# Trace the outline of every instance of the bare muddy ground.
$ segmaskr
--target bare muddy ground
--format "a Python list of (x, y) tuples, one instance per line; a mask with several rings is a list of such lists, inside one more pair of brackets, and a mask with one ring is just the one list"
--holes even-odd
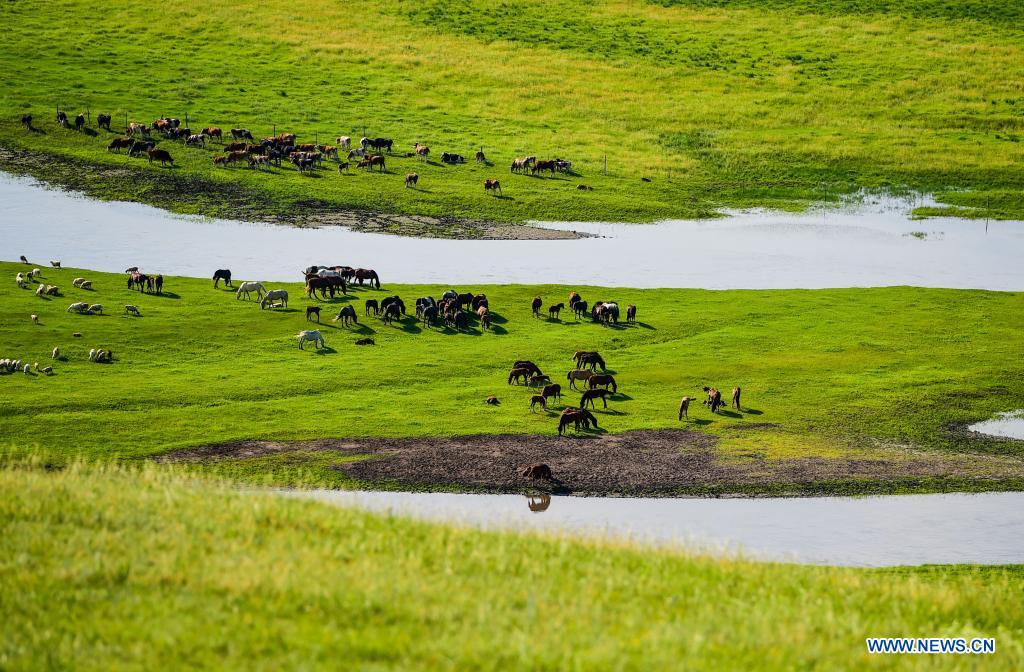
[[(365, 439), (331, 439), (302, 442), (245, 441), (178, 451), (158, 457), (159, 461), (205, 463), (279, 455), (282, 459), (302, 461), (303, 453), (337, 453), (340, 462), (330, 467), (361, 483), (422, 489), (438, 488), (493, 492), (521, 492), (539, 489), (581, 495), (670, 496), (684, 494), (793, 494), (829, 492), (851, 482), (875, 484), (864, 491), (886, 491), (927, 479), (934, 486), (947, 478), (1018, 479), (1024, 472), (1019, 465), (994, 458), (916, 454), (889, 459), (803, 457), (792, 459), (722, 459), (714, 437), (697, 432), (674, 430), (645, 430), (622, 433), (568, 436), (490, 435), (440, 438)], [(525, 465), (544, 463), (552, 469), (552, 482), (523, 477), (519, 473)], [(352, 456), (368, 456), (353, 462)]]
[[(79, 192), (94, 198), (107, 198), (108, 185), (117, 185), (118, 200), (132, 200), (172, 211), (246, 221), (305, 227), (342, 226), (355, 231), (435, 238), (513, 240), (573, 239), (589, 236), (577, 232), (482, 220), (394, 214), (346, 208), (325, 201), (311, 200), (282, 205), (240, 185), (185, 176), (163, 171), (158, 175), (144, 170), (93, 164), (62, 156), (15, 150), (0, 146), (0, 169), (14, 174), (29, 175), (52, 185)], [(123, 184), (136, 184), (131, 199), (123, 199)]]

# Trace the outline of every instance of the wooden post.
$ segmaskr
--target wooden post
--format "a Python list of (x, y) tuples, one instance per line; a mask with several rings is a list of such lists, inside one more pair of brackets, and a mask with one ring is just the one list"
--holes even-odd
[(189, 117), (187, 112), (186, 111), (185, 118), (185, 128), (188, 128), (189, 126)]

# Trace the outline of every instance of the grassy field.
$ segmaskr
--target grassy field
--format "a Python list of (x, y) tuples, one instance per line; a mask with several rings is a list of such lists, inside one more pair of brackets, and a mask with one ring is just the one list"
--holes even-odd
[[(684, 0), (647, 3), (640, 0), (531, 0), (513, 3), (443, 0), (289, 4), (278, 0), (243, 6), (222, 1), (176, 3), (156, 13), (148, 5), (126, 5), (107, 12), (80, 0), (56, 7), (32, 0), (0, 6), (5, 35), (0, 54), (5, 79), (0, 104), (0, 169), (31, 173), (102, 197), (146, 201), (181, 211), (248, 217), (328, 212), (342, 208), (513, 221), (528, 219), (640, 221), (673, 216), (704, 216), (723, 206), (795, 207), (862, 187), (937, 190), (949, 208), (930, 212), (1024, 218), (1024, 147), (1024, 38), (1017, 4), (985, 0), (962, 3), (926, 0), (800, 2)], [(286, 167), (269, 174), (212, 167), (218, 149), (171, 148), (179, 167), (168, 171), (104, 151), (109, 134), (80, 134), (58, 128), (52, 120), (56, 104), (69, 111), (111, 112), (118, 127), (128, 118), (148, 122), (160, 115), (186, 117), (193, 128), (247, 126), (259, 135), (290, 130), (304, 141), (329, 141), (338, 135), (392, 136), (403, 153), (419, 140), (435, 150), (429, 163), (395, 156), (386, 174), (342, 176), (328, 169), (314, 180)], [(526, 154), (570, 158), (580, 175), (551, 178), (512, 176), (506, 171), (511, 157)], [(437, 160), (442, 150), (471, 154), (482, 145), (495, 166), (442, 166)], [(485, 197), (480, 182), (495, 175), (503, 180), (505, 198)], [(26, 132), (18, 122), (24, 111), (36, 115), (38, 133)], [(420, 189), (403, 189), (402, 176), (411, 170), (421, 174)]]
[[(684, 427), (715, 436), (720, 459), (745, 463), (859, 457), (897, 462), (921, 455), (954, 460), (965, 480), (944, 485), (925, 481), (876, 485), (875, 490), (1020, 487), (1024, 452), (1019, 442), (987, 440), (962, 431), (963, 424), (1024, 405), (1024, 360), (1021, 356), (1024, 296), (1016, 293), (899, 288), (807, 291), (722, 291), (577, 288), (585, 298), (637, 304), (638, 324), (613, 328), (586, 321), (533, 319), (529, 301), (539, 293), (547, 304), (564, 299), (569, 288), (548, 286), (485, 286), (459, 289), (485, 292), (496, 315), (494, 331), (462, 333), (423, 328), (413, 317), (391, 327), (363, 314), (363, 300), (399, 293), (411, 307), (416, 296), (441, 294), (445, 287), (388, 285), (324, 305), (325, 350), (298, 350), (294, 335), (307, 326), (301, 284), (284, 284), (293, 298), (288, 310), (263, 310), (204, 279), (168, 278), (163, 297), (126, 290), (125, 276), (75, 269), (45, 270), (42, 281), (62, 287), (61, 298), (42, 299), (12, 282), (23, 264), (1, 263), (0, 356), (49, 363), (51, 349), (58, 345), (67, 361), (56, 361), (53, 376), (0, 376), (0, 434), (11, 451), (44, 451), (57, 457), (140, 458), (173, 450), (247, 439), (304, 440), (336, 437), (401, 437), (491, 434), (555, 434), (559, 409), (531, 415), (528, 388), (506, 385), (507, 372), (514, 359), (532, 359), (564, 386), (573, 351), (597, 348), (618, 380), (621, 394), (596, 412), (607, 432)], [(308, 460), (243, 459), (226, 467), (233, 476), (275, 482), (313, 481), (341, 488), (351, 483), (330, 464), (308, 455)], [(713, 416), (697, 403), (690, 422), (678, 423), (675, 412), (681, 395), (699, 396), (702, 385), (744, 388), (743, 410)], [(356, 305), (362, 324), (359, 330), (339, 328), (328, 320), (346, 301)], [(105, 304), (105, 315), (72, 315), (65, 310), (73, 300)], [(112, 347), (117, 361), (110, 366), (87, 362), (89, 348)], [(94, 292), (71, 287), (71, 279), (80, 275), (94, 281)], [(139, 305), (141, 319), (122, 315), (125, 303)], [(375, 347), (355, 347), (354, 340), (372, 335)], [(481, 403), (491, 393), (504, 402), (496, 408)], [(579, 404), (579, 396), (567, 390), (563, 403)], [(998, 466), (998, 474), (976, 471), (984, 465)]]
[[(1020, 567), (866, 570), (802, 567), (707, 558), (631, 548), (619, 544), (477, 532), (383, 517), (306, 502), (243, 494), (151, 466), (140, 470), (73, 466), (50, 472), (17, 460), (0, 468), (0, 664), (6, 670), (73, 669), (463, 669), (496, 670), (693, 669), (1019, 669), (1024, 663), (1024, 614), (1016, 598), (1024, 588)], [(866, 636), (995, 637), (995, 656), (873, 656), (865, 653)]]

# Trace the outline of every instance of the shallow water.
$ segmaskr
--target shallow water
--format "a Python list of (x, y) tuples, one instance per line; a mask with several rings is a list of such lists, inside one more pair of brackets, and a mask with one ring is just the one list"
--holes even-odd
[(998, 437), (1024, 440), (1024, 409), (1000, 413), (994, 418), (971, 425), (967, 428), (971, 431)]
[[(483, 495), (316, 490), (286, 492), (290, 496), (306, 497), (334, 504), (492, 529), (563, 532), (583, 536), (600, 535), (631, 539), (643, 544), (664, 545), (728, 554), (739, 553), (757, 559), (835, 565), (866, 566), (969, 563), (1000, 564), (1024, 562), (1024, 493), (945, 494), (851, 498), (698, 499), (657, 499), (552, 497), (544, 511), (531, 511), (531, 499), (516, 495)], [(534, 498), (533, 508), (545, 508), (543, 499)]]
[[(648, 225), (584, 223), (543, 223), (549, 227), (585, 231), (601, 237), (574, 240), (454, 240), (413, 238), (355, 232), (339, 227), (304, 229), (181, 216), (140, 204), (89, 200), (79, 195), (43, 188), (32, 180), (0, 173), (0, 230), (6, 260), (24, 254), (33, 261), (61, 260), (65, 265), (118, 272), (135, 265), (147, 271), (208, 278), (216, 268), (231, 268), (236, 279), (290, 281), (300, 279), (300, 269), (317, 262), (376, 268), (385, 282), (456, 284), (481, 283), (546, 283), (646, 287), (763, 288), (810, 288), (903, 285), (1024, 291), (1024, 222), (987, 222), (943, 218), (912, 222), (907, 213), (922, 202), (878, 197), (844, 208), (817, 209), (804, 215), (757, 211), (731, 213), (730, 218), (698, 221), (677, 220)], [(923, 240), (910, 234), (925, 231)]]

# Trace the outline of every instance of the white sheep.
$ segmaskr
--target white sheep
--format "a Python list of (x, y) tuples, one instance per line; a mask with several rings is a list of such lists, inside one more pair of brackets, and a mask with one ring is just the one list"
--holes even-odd
[(50, 263), (52, 267), (56, 269), (60, 269), (61, 267), (61, 261), (55, 261), (51, 260)]
[(53, 296), (59, 296), (59, 288), (56, 286), (47, 285), (45, 294)]
[(52, 358), (53, 360), (57, 360), (60, 356), (60, 350), (59, 346), (54, 348), (52, 352)]
[(48, 376), (52, 374), (53, 369), (52, 366), (45, 366), (47, 367), (43, 367), (40, 369), (36, 369), (40, 372)]
[(95, 360), (95, 358), (97, 350), (95, 349), (90, 349), (88, 356), (88, 360), (91, 362)]
[(39, 268), (34, 268), (29, 272), (29, 276), (34, 279), (35, 278), (39, 277), (41, 274), (41, 269)]
[(35, 295), (41, 297), (45, 294), (46, 290), (46, 286), (44, 284), (40, 284), (35, 292)]
[(82, 302), (75, 302), (70, 305), (67, 309), (67, 313), (77, 313), (82, 314), (87, 313), (89, 308), (89, 304)]
[(100, 304), (93, 304), (88, 307), (89, 312), (97, 313), (102, 314), (103, 312), (103, 306)]
[(37, 314), (32, 314), (31, 316), (31, 320), (33, 324), (38, 324), (39, 322), (39, 318)]
[(81, 286), (79, 285), (87, 280), (86, 279), (81, 277), (80, 277), (73, 279), (72, 284), (73, 286), (77, 287)]
[(86, 280), (79, 284), (81, 289), (90, 290), (93, 288), (92, 283), (92, 281)]
[(125, 308), (125, 314), (132, 314), (137, 316), (141, 316), (139, 309), (135, 306), (130, 304), (126, 304), (124, 308)]
[(23, 273), (19, 272), (16, 276), (16, 283), (18, 287), (23, 289), (26, 288), (26, 284), (25, 277)]
[(31, 367), (27, 362), (23, 367), (23, 372), (26, 376), (31, 374)]

